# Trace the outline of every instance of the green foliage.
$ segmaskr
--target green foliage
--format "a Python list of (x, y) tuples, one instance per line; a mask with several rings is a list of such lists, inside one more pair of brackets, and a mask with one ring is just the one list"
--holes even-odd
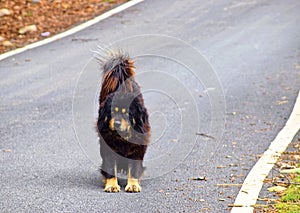
[(277, 208), (279, 213), (298, 213), (300, 212), (300, 208), (299, 204), (293, 204), (283, 203), (279, 203), (276, 205), (276, 209)]
[(289, 187), (281, 198), (281, 200), (276, 205), (277, 210), (278, 208), (279, 213), (296, 213), (300, 212), (300, 204), (299, 206), (300, 200), (300, 175), (298, 175), (292, 182), (296, 183), (298, 184), (293, 184)]
[(27, 17), (31, 17), (32, 16), (32, 12), (29, 11), (28, 10), (24, 16)]

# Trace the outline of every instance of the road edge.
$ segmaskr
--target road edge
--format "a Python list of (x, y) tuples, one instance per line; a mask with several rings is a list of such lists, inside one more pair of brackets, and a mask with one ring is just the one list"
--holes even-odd
[(135, 5), (144, 1), (145, 0), (131, 0), (127, 2), (104, 13), (100, 15), (95, 17), (92, 19), (74, 27), (68, 30), (50, 37), (25, 46), (20, 48), (9, 51), (0, 55), (0, 61), (1, 61), (7, 58), (26, 51), (35, 48), (52, 42), (63, 38), (76, 33), (99, 22), (112, 16), (129, 8)]
[(288, 120), (282, 130), (278, 133), (276, 137), (271, 143), (269, 147), (263, 154), (261, 157), (252, 168), (248, 174), (237, 196), (232, 208), (231, 213), (241, 213), (239, 212), (248, 213), (253, 213), (255, 205), (262, 187), (264, 179), (265, 179), (277, 161), (280, 156), (286, 149), (296, 135), (300, 128), (300, 90), (297, 97), (296, 101), (291, 114)]

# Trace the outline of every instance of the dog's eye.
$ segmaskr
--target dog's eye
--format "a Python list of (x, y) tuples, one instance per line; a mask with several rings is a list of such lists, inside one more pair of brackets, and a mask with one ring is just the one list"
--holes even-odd
[(126, 113), (126, 109), (124, 108), (122, 108), (122, 113)]
[(116, 107), (114, 108), (115, 112), (118, 112), (120, 110), (118, 109), (120, 108)]

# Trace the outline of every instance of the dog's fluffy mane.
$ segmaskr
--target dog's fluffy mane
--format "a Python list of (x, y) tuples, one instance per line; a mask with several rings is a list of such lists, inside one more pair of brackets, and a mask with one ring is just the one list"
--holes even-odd
[[(106, 50), (103, 55), (99, 55), (97, 59), (100, 63), (102, 67), (103, 71), (102, 87), (100, 97), (100, 104), (103, 102), (105, 97), (107, 97), (118, 89), (120, 85), (125, 84), (121, 87), (130, 91), (128, 92), (133, 92), (133, 86), (131, 83), (133, 79), (135, 74), (134, 69), (135, 69), (134, 62), (130, 59), (128, 54), (123, 51), (119, 49), (119, 50), (115, 51), (111, 50)], [(133, 78), (129, 80), (129, 78)]]

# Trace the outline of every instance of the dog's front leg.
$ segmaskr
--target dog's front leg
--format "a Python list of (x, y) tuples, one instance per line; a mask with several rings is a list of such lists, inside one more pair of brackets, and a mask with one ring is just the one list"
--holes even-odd
[(125, 188), (125, 191), (128, 192), (140, 192), (142, 188), (141, 189), (140, 183), (140, 179), (142, 175), (143, 169), (142, 165), (142, 161), (137, 160), (133, 160), (135, 161), (131, 163), (128, 168), (128, 179), (127, 184)]
[[(117, 166), (115, 161), (113, 161), (113, 166), (112, 164), (111, 166), (112, 162), (109, 162), (110, 165), (105, 164), (105, 163), (103, 164), (104, 168), (109, 168), (106, 171), (102, 169), (102, 173), (104, 177), (104, 185), (105, 183), (104, 190), (106, 192), (120, 192), (120, 186), (118, 185), (117, 172)], [(113, 174), (111, 171), (111, 170), (113, 170)], [(109, 169), (110, 171), (108, 171)]]

